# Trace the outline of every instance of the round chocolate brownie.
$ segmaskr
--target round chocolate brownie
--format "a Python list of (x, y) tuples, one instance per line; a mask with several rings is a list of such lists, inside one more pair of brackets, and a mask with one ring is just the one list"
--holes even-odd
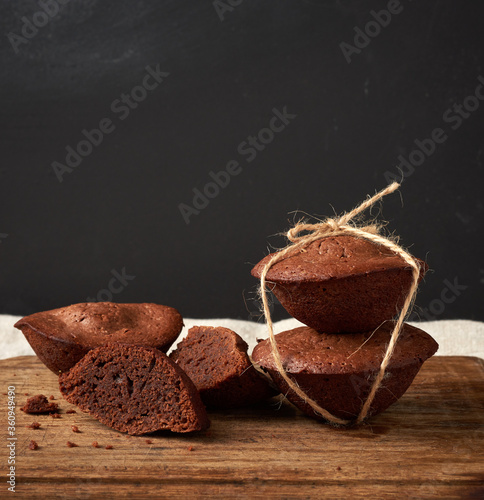
[[(274, 285), (271, 289), (289, 314), (303, 323), (319, 331), (327, 333), (360, 332), (372, 330), (385, 321), (393, 318), (401, 310), (412, 283), (412, 269), (402, 258), (381, 245), (362, 239), (350, 236), (326, 237), (311, 243), (307, 248), (274, 264), (267, 273), (266, 280)], [(264, 267), (274, 254), (270, 254), (260, 261), (252, 270), (252, 276), (259, 278)], [(421, 270), (420, 280), (428, 268), (423, 261), (415, 259)]]
[[(312, 400), (335, 416), (343, 419), (352, 420), (356, 419), (370, 391), (373, 382), (378, 372), (390, 339), (395, 324), (390, 320), (375, 331), (339, 335), (320, 333), (308, 327), (301, 327), (275, 335), (283, 367), (287, 373)], [(430, 357), (437, 351), (438, 345), (432, 337), (422, 330), (405, 323), (389, 363), (383, 380), (370, 407), (368, 416), (382, 412), (401, 397), (409, 387), (424, 361)], [(290, 390), (276, 368), (269, 340), (263, 340), (255, 347), (252, 356), (254, 361), (270, 374), (282, 393), (287, 395), (288, 400), (311, 417), (321, 418), (309, 405)]]
[(15, 327), (21, 330), (41, 361), (51, 370), (56, 373), (67, 371), (75, 364), (91, 349), (110, 342), (119, 342), (154, 347), (165, 352), (169, 349), (178, 336), (183, 326), (183, 319), (177, 310), (167, 306), (149, 303), (129, 304), (121, 304), (109, 302), (98, 302), (94, 303), (81, 303), (57, 309), (37, 313), (24, 317), (16, 323)]
[(175, 432), (189, 432), (207, 429), (210, 423), (199, 394), (193, 383), (183, 371), (163, 353), (153, 348), (114, 343), (99, 347), (92, 350), (68, 372), (59, 376), (60, 390), (65, 399), (109, 427), (133, 435), (139, 435), (160, 430), (169, 430)]
[(219, 327), (195, 326), (189, 330), (187, 337), (177, 344), (177, 349), (169, 355), (187, 374), (200, 392), (203, 402), (208, 406), (218, 408), (231, 408), (252, 405), (279, 393), (272, 388), (270, 380), (255, 369), (247, 353), (248, 345), (240, 336), (230, 329)]

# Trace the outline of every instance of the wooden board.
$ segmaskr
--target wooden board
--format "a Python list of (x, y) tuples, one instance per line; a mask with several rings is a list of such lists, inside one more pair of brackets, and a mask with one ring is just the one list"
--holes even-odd
[[(287, 403), (278, 403), (277, 399), (252, 409), (211, 413), (212, 425), (211, 430), (195, 435), (178, 435), (165, 432), (143, 437), (130, 437), (112, 430), (81, 412), (66, 415), (66, 409), (75, 408), (60, 397), (56, 377), (33, 356), (0, 361), (1, 394), (12, 384), (16, 389), (16, 498), (172, 498), (176, 496), (225, 498), (484, 498), (484, 362), (478, 358), (458, 357), (435, 357), (426, 362), (410, 389), (399, 402), (358, 429), (336, 429), (307, 418)], [(27, 398), (23, 393), (53, 395), (61, 407), (61, 418), (27, 415), (19, 409)], [(6, 470), (7, 458), (6, 454), (7, 426), (2, 423), (2, 471)], [(7, 484), (2, 479), (0, 498), (6, 498)], [(40, 446), (34, 451), (27, 447), (33, 438)], [(26, 428), (34, 421), (42, 423), (39, 430)], [(66, 447), (67, 440), (76, 443), (78, 447)], [(73, 433), (71, 425), (77, 425), (81, 433)], [(6, 409), (7, 396), (3, 395), (2, 407)], [(91, 447), (92, 441), (98, 441), (100, 448)], [(5, 424), (8, 417), (3, 409)]]

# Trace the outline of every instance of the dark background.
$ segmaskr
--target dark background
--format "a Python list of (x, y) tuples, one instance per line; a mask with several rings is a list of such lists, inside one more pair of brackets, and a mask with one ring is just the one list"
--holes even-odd
[[(294, 209), (321, 216), (346, 211), (387, 184), (386, 172), (397, 172), (397, 156), (415, 150), (414, 140), (428, 138), (435, 127), (443, 127), (449, 138), (410, 175), (406, 175), (401, 191), (384, 200), (383, 216), (415, 255), (426, 258), (431, 268), (416, 303), (436, 318), (483, 319), (484, 265), (482, 261), (484, 102), (455, 131), (442, 118), (447, 109), (475, 92), (479, 75), (484, 75), (483, 3), (460, 1), (400, 2), (404, 9), (348, 63), (340, 47), (341, 42), (353, 43), (356, 27), (363, 28), (372, 19), (370, 11), (386, 8), (387, 2), (333, 1), (246, 0), (220, 18), (211, 0), (71, 1), (15, 53), (7, 34), (21, 34), (24, 15), (29, 19), (41, 9), (37, 1), (2, 2), (0, 166), (0, 313), (25, 314), (83, 301), (108, 287), (114, 269), (135, 277), (112, 299), (119, 302), (153, 301), (175, 306), (187, 317), (257, 318), (256, 283), (249, 269), (267, 253), (269, 244), (279, 247), (285, 242), (273, 234), (286, 230), (295, 220)], [(83, 129), (97, 128), (102, 118), (111, 118), (116, 129), (60, 183), (51, 165), (54, 160), (65, 163), (66, 145), (77, 146)], [(178, 207), (180, 203), (192, 204), (193, 188), (201, 189), (210, 181), (209, 172), (222, 170), (230, 160), (238, 160), (243, 171), (186, 225)], [(142, 82), (147, 64), (170, 74), (124, 121), (110, 109), (112, 102)], [(269, 124), (273, 108), (284, 109), (296, 116), (250, 164), (237, 150), (239, 144)], [(447, 281), (467, 286), (447, 305), (439, 299)], [(276, 306), (276, 318), (286, 314)]]

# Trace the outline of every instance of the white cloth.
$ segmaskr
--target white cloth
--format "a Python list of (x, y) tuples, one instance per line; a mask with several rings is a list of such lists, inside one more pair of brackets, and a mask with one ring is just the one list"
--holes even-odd
[[(473, 356), (484, 358), (484, 323), (470, 320), (442, 320), (438, 321), (410, 323), (429, 333), (439, 344), (437, 355), (450, 355)], [(195, 325), (214, 326), (220, 326), (232, 329), (240, 335), (249, 345), (249, 354), (256, 343), (257, 338), (263, 339), (267, 338), (267, 329), (264, 323), (256, 323), (248, 321), (224, 318), (220, 319), (190, 319), (184, 318), (185, 326), (179, 339), (180, 340), (185, 336), (190, 328)], [(13, 325), (20, 317), (16, 316), (0, 315), (0, 359), (24, 355), (33, 355), (34, 352), (20, 331), (15, 329)], [(280, 332), (303, 325), (293, 318), (291, 318), (274, 323), (274, 333)]]

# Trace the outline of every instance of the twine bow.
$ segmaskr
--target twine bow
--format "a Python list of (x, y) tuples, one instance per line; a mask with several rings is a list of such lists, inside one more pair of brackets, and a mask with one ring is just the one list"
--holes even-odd
[(411, 267), (413, 280), (402, 309), (394, 326), (388, 346), (376, 377), (373, 382), (368, 396), (361, 409), (356, 421), (357, 424), (361, 423), (367, 416), (376, 393), (379, 389), (400, 334), (403, 323), (413, 304), (417, 290), (420, 272), (420, 268), (415, 259), (407, 251), (391, 240), (380, 235), (376, 225), (369, 225), (358, 227), (348, 223), (355, 217), (376, 203), (380, 199), (400, 188), (400, 183), (394, 182), (384, 189), (362, 203), (351, 211), (335, 218), (329, 218), (320, 223), (312, 224), (300, 223), (289, 230), (286, 235), (291, 244), (273, 255), (263, 268), (260, 278), (260, 292), (269, 335), (272, 353), (277, 370), (290, 389), (309, 405), (313, 410), (331, 423), (342, 425), (347, 425), (353, 422), (335, 416), (320, 406), (305, 393), (288, 375), (283, 366), (275, 338), (266, 290), (266, 276), (269, 270), (273, 265), (287, 257), (305, 249), (308, 245), (317, 240), (331, 236), (350, 235), (368, 240), (384, 246), (398, 255)]

